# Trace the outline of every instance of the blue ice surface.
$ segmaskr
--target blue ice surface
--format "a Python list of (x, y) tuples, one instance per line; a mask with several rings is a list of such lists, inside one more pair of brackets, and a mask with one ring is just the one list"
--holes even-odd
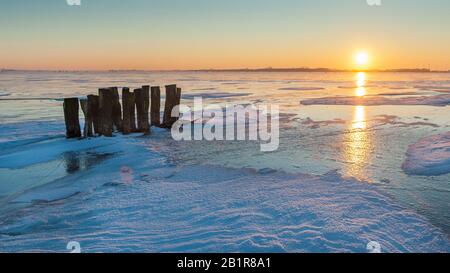
[[(1, 172), (20, 170), (41, 164), (54, 163), (60, 174), (53, 180), (11, 191), (1, 199), (0, 228), (0, 252), (65, 252), (68, 241), (79, 241), (84, 252), (366, 252), (366, 245), (371, 241), (380, 242), (383, 252), (450, 252), (450, 243), (446, 235), (432, 225), (423, 216), (399, 206), (374, 186), (343, 178), (335, 171), (321, 175), (293, 174), (268, 169), (228, 168), (204, 164), (179, 165), (162, 152), (163, 148), (139, 135), (79, 140), (67, 140), (62, 137), (51, 139), (30, 139), (18, 146), (19, 139), (4, 143), (0, 158)], [(155, 129), (153, 138), (164, 136), (166, 132)], [(16, 182), (12, 178), (0, 181), (1, 185)], [(31, 178), (37, 170), (28, 169)], [(37, 131), (46, 132), (44, 124)]]
[(416, 143), (409, 146), (407, 153), (407, 157), (402, 167), (406, 173), (414, 175), (422, 175), (433, 176), (446, 174), (450, 173), (450, 132), (424, 137)]

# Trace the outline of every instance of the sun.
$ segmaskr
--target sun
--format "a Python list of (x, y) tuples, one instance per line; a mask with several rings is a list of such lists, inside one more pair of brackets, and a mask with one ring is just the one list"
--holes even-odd
[(366, 52), (358, 52), (355, 56), (355, 60), (357, 65), (362, 66), (367, 65), (369, 62), (369, 54)]

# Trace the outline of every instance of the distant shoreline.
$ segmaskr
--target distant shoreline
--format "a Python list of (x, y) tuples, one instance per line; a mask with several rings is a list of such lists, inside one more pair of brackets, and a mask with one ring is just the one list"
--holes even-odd
[(182, 70), (184, 69), (152, 70), (143, 70), (127, 69), (119, 70), (121, 69), (103, 70), (52, 70), (30, 69), (0, 69), (0, 73), (9, 72), (57, 72), (61, 73), (80, 72), (210, 72), (214, 73), (221, 72), (246, 72), (250, 73), (259, 72), (275, 72), (279, 73), (286, 72), (307, 72), (330, 73), (354, 73), (358, 72), (375, 73), (450, 73), (450, 70), (434, 70), (421, 68), (409, 69), (381, 69), (359, 70), (334, 69), (324, 68), (262, 68), (250, 69), (244, 68), (242, 69), (190, 69)]

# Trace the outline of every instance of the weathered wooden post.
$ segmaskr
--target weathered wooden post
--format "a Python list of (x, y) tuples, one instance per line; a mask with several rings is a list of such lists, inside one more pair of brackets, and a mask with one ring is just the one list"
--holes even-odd
[(122, 90), (122, 94), (123, 116), (123, 120), (122, 125), (123, 131), (122, 131), (125, 135), (130, 133), (133, 132), (133, 127), (132, 123), (134, 123), (134, 128), (135, 126), (134, 114), (135, 112), (135, 106), (134, 97), (129, 88), (125, 87)]
[(134, 92), (130, 92), (129, 100), (130, 100), (131, 105), (130, 112), (131, 128), (131, 132), (137, 132), (136, 117), (136, 107), (135, 94)]
[(88, 107), (88, 112), (90, 116), (92, 124), (93, 124), (93, 131), (95, 134), (99, 134), (99, 96), (95, 95), (88, 95), (87, 99)]
[(134, 90), (135, 97), (135, 101), (137, 113), (137, 118), (138, 126), (137, 130), (138, 132), (142, 132), (147, 135), (148, 134), (150, 134), (149, 115), (148, 110), (149, 112), (149, 86), (143, 86), (143, 88), (137, 89)]
[[(172, 113), (175, 115), (173, 123), (174, 123), (179, 120), (180, 115), (180, 111), (179, 107), (181, 103), (181, 94), (182, 90), (181, 88), (177, 88), (176, 96), (175, 107), (178, 106), (177, 108), (177, 112), (176, 110), (175, 113)], [(173, 112), (175, 111), (171, 111)]]
[(88, 99), (86, 98), (82, 98), (84, 99), (80, 99), (80, 102), (81, 108), (85, 118), (85, 122), (83, 132), (83, 136), (84, 138), (91, 137), (93, 136), (92, 129), (92, 121), (91, 116), (89, 112), (88, 105)]
[(79, 121), (79, 99), (77, 98), (66, 98), (68, 99), (64, 99), (64, 103), (63, 104), (65, 121), (66, 129), (66, 137), (69, 138), (77, 138), (81, 137), (81, 131)]
[(99, 129), (99, 134), (108, 137), (112, 137), (113, 127), (113, 121), (112, 117), (113, 109), (113, 96), (111, 90), (107, 88), (102, 88), (100, 89), (99, 90), (99, 112), (100, 116)]
[(177, 88), (177, 86), (175, 85), (167, 85), (166, 88), (166, 97), (163, 123), (162, 127), (169, 128), (171, 128), (173, 124), (177, 121), (179, 117), (176, 114), (173, 118), (172, 116), (172, 112), (174, 108), (180, 104), (181, 96), (181, 88)]
[(117, 87), (109, 87), (110, 91), (112, 94), (112, 117), (114, 129), (117, 131), (122, 131), (122, 111), (120, 101), (119, 92)]
[(156, 87), (151, 87), (151, 106), (150, 110), (151, 114), (151, 125), (154, 126), (159, 126), (161, 125), (160, 116), (160, 100), (161, 96), (160, 91), (160, 87), (158, 86), (154, 86)]
[(179, 106), (181, 103), (181, 96), (182, 90), (181, 88), (177, 88), (176, 99), (176, 106)]

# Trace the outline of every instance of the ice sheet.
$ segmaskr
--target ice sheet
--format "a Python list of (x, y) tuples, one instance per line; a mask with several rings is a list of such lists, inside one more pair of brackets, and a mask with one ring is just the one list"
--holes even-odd
[(445, 95), (425, 96), (404, 97), (400, 98), (393, 98), (382, 96), (366, 96), (358, 97), (360, 96), (344, 97), (328, 97), (313, 99), (302, 100), (300, 104), (307, 105), (355, 105), (368, 106), (391, 105), (420, 105), (441, 106), (445, 106), (450, 104), (450, 95), (446, 94)]
[[(346, 251), (365, 252), (368, 240), (380, 241), (383, 251), (449, 251), (448, 235), (450, 231), (449, 212), (449, 174), (438, 176), (407, 176), (401, 168), (408, 145), (423, 137), (448, 131), (449, 122), (448, 107), (429, 107), (443, 104), (442, 97), (449, 86), (448, 74), (366, 73), (365, 98), (383, 103), (399, 103), (394, 106), (355, 107), (322, 105), (302, 107), (297, 102), (320, 97), (350, 97), (361, 91), (354, 73), (217, 73), (137, 72), (21, 72), (1, 73), (0, 90), (9, 92), (10, 96), (0, 98), (0, 155), (6, 162), (0, 170), (0, 201), (5, 203), (0, 204), (0, 251), (64, 251), (68, 240), (79, 240), (85, 251), (325, 251)], [(116, 85), (134, 88), (148, 84), (161, 86), (175, 82), (183, 89), (183, 98), (188, 98), (196, 92), (204, 94), (205, 103), (216, 102), (280, 104), (280, 151), (267, 154), (259, 154), (259, 144), (225, 142), (171, 143), (169, 133), (155, 130), (150, 138), (134, 137), (80, 141), (77, 145), (65, 140), (61, 98), (94, 94), (99, 87)], [(294, 88), (303, 86), (324, 88), (313, 92), (277, 91), (281, 88)], [(356, 177), (357, 182), (334, 173), (321, 174), (337, 168), (346, 177)], [(48, 98), (52, 100), (27, 100), (31, 98)], [(445, 229), (445, 235), (433, 225)]]
[[(115, 153), (114, 157), (92, 167), (74, 172), (52, 182), (17, 194), (6, 206), (24, 206), (0, 215), (0, 251), (25, 251), (64, 252), (67, 241), (80, 241), (84, 252), (133, 252), (137, 251), (158, 252), (365, 252), (367, 242), (378, 241), (385, 252), (450, 252), (450, 243), (444, 234), (433, 226), (422, 216), (398, 206), (388, 197), (370, 185), (343, 178), (335, 171), (319, 176), (299, 174), (290, 174), (274, 170), (234, 169), (206, 165), (178, 166), (158, 152), (159, 147), (148, 146), (146, 138), (134, 137), (118, 137), (112, 140), (105, 138), (85, 140), (86, 144), (74, 146), (69, 142), (54, 141), (55, 147), (65, 146), (75, 151), (81, 151), (87, 148), (94, 153)], [(30, 148), (28, 154), (36, 154)], [(61, 153), (66, 149), (58, 148)]]
[(414, 175), (440, 175), (450, 173), (450, 132), (427, 137), (410, 146), (407, 152), (407, 158), (402, 167), (406, 173)]

